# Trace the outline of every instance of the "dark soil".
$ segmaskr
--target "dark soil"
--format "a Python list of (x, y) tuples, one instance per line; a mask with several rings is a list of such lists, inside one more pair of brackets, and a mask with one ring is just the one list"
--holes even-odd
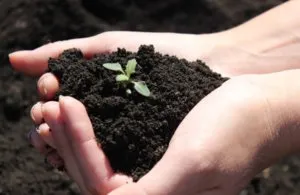
[[(212, 32), (232, 27), (286, 0), (255, 1), (243, 0), (239, 1), (233, 0), (167, 0), (161, 1), (137, 0), (18, 0), (0, 0), (0, 108), (0, 156), (0, 195), (28, 194), (39, 195), (70, 195), (79, 194), (76, 186), (64, 176), (50, 168), (46, 168), (42, 158), (34, 149), (30, 148), (25, 135), (34, 126), (29, 118), (30, 107), (38, 99), (36, 93), (35, 79), (29, 78), (12, 71), (8, 61), (7, 54), (14, 50), (25, 49), (32, 49), (48, 42), (92, 35), (108, 30), (117, 29), (122, 30), (161, 31), (195, 33)], [(256, 177), (250, 185), (243, 191), (241, 195), (300, 195), (300, 156), (295, 156), (286, 159)]]
[[(87, 109), (97, 136), (105, 153), (108, 157), (114, 170), (120, 172), (130, 175), (137, 179), (147, 173), (160, 159), (166, 150), (173, 134), (180, 123), (192, 108), (204, 97), (209, 93), (221, 85), (226, 79), (222, 78), (219, 74), (214, 73), (204, 64), (200, 61), (190, 63), (185, 60), (179, 60), (178, 58), (160, 54), (155, 52), (153, 46), (142, 46), (137, 53), (128, 52), (124, 49), (120, 49), (116, 52), (111, 54), (100, 54), (89, 60), (84, 59), (82, 53), (77, 50), (70, 50), (66, 51), (57, 59), (51, 59), (49, 62), (49, 69), (60, 79), (60, 90), (58, 95), (67, 95), (72, 96), (81, 101)], [(121, 63), (124, 67), (129, 59), (136, 59), (138, 64), (136, 69), (136, 73), (132, 75), (132, 79), (138, 81), (145, 81), (152, 94), (151, 97), (145, 97), (133, 90), (131, 95), (126, 94), (126, 89), (115, 81), (116, 73), (103, 67), (103, 63), (117, 62)]]

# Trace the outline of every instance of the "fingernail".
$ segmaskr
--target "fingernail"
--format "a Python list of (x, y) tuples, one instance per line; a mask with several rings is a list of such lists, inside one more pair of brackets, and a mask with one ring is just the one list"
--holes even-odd
[(46, 79), (43, 79), (41, 82), (41, 87), (44, 94), (42, 95), (47, 96), (48, 90), (47, 92), (46, 83)]
[(37, 132), (40, 133), (42, 133), (40, 132), (44, 130), (48, 127), (46, 123), (41, 123), (43, 124), (38, 125), (36, 129)]
[(65, 97), (66, 96), (60, 95), (59, 96), (59, 101), (63, 100)]
[(51, 130), (49, 126), (45, 123), (43, 123), (39, 125), (36, 130), (37, 130), (38, 134), (42, 135), (48, 132), (48, 131), (51, 132)]
[(34, 107), (32, 107), (30, 113), (30, 115), (34, 123), (35, 122), (36, 124), (36, 119), (33, 114), (33, 112), (32, 112)]
[(37, 125), (35, 130), (36, 130), (39, 134), (41, 130), (40, 129), (40, 125)]
[(38, 82), (38, 86), (42, 89), (39, 89), (44, 93), (41, 95), (46, 96), (48, 92), (46, 87), (47, 85), (46, 84), (47, 80), (47, 76), (45, 73), (40, 79)]
[(45, 111), (44, 103), (43, 105), (42, 103), (41, 110), (43, 114)]
[(42, 104), (43, 103), (39, 102), (37, 103), (31, 108), (30, 115), (32, 119), (35, 123), (42, 123), (43, 122), (43, 118), (41, 122), (37, 121), (36, 120), (35, 116), (33, 115), (33, 111), (37, 106), (41, 106)]
[(59, 96), (58, 102), (61, 104), (65, 104), (64, 103), (66, 96), (60, 95)]

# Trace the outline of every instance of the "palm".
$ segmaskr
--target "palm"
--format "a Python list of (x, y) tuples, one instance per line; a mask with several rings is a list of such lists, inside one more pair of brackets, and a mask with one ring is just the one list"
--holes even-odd
[[(257, 154), (248, 151), (256, 151), (252, 149), (259, 146), (261, 137), (265, 137), (258, 132), (266, 127), (265, 122), (259, 123), (262, 116), (254, 115), (249, 115), (249, 113), (264, 113), (265, 105), (258, 106), (262, 111), (252, 112), (250, 108), (262, 101), (262, 97), (253, 97), (257, 89), (250, 84), (246, 78), (238, 78), (226, 83), (222, 86), (207, 96), (200, 102), (194, 108), (186, 117), (180, 125), (174, 135), (170, 143), (169, 149), (163, 159), (169, 167), (176, 167), (180, 170), (172, 170), (173, 173), (184, 174), (179, 178), (184, 178), (175, 186), (182, 186), (182, 189), (174, 188), (177, 191), (167, 194), (184, 194), (201, 195), (206, 193), (215, 195), (230, 194), (237, 194), (248, 182), (256, 172), (252, 166)], [(244, 118), (252, 118), (256, 123), (252, 125), (247, 125), (247, 130), (244, 122)], [(180, 164), (180, 167), (175, 166), (174, 161)], [(161, 167), (161, 172), (168, 167)], [(244, 106), (244, 102), (247, 102), (247, 106)], [(245, 170), (251, 170), (251, 172), (245, 172)], [(187, 170), (182, 173), (181, 169)]]

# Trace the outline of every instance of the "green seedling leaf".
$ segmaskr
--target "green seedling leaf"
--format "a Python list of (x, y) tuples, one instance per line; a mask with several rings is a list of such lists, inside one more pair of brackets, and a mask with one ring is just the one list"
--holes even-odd
[(151, 93), (149, 89), (145, 83), (146, 82), (141, 81), (139, 82), (133, 82), (134, 86), (134, 89), (139, 93), (144, 96), (149, 97)]
[(130, 60), (127, 62), (126, 69), (125, 71), (128, 77), (130, 78), (131, 74), (135, 73), (135, 71), (137, 63), (136, 59), (131, 59), (133, 60)]
[(104, 65), (103, 63), (103, 67), (107, 69), (115, 71), (119, 71), (125, 74), (124, 69), (123, 71), (122, 67), (120, 63), (105, 63)]
[(123, 74), (118, 75), (116, 77), (116, 81), (120, 82), (129, 81), (129, 77)]

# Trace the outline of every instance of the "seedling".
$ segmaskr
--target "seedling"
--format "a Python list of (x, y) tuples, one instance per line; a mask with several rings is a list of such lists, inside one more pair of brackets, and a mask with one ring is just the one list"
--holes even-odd
[[(149, 97), (151, 93), (149, 89), (144, 81), (134, 81), (131, 79), (131, 75), (135, 73), (135, 71), (137, 63), (135, 59), (132, 59), (127, 62), (127, 63), (125, 71), (123, 69), (120, 63), (107, 63), (103, 64), (103, 67), (110, 70), (115, 71), (121, 73), (116, 76), (116, 81), (123, 84), (124, 87), (127, 88), (129, 83), (132, 83), (135, 90), (140, 94), (146, 97)], [(129, 88), (126, 90), (127, 94), (131, 94), (133, 92)]]

